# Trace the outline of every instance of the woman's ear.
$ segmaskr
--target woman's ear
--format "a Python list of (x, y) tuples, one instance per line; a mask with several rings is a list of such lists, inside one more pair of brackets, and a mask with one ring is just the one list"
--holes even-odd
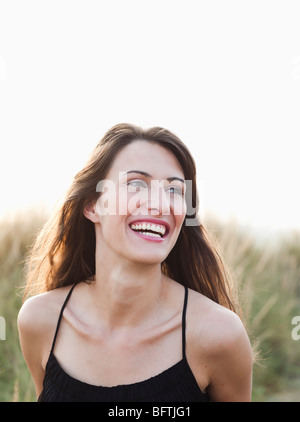
[(99, 217), (99, 216), (96, 212), (96, 205), (95, 201), (91, 201), (87, 202), (84, 208), (83, 213), (85, 217), (94, 223), (100, 222)]

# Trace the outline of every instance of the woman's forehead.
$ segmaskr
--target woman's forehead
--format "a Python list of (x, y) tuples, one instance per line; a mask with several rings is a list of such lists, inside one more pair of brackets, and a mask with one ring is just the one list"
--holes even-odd
[(151, 175), (151, 177), (158, 178), (179, 177), (184, 178), (184, 172), (176, 156), (168, 149), (159, 145), (160, 144), (142, 140), (138, 140), (127, 145), (118, 153), (113, 162), (109, 174), (112, 176), (120, 172), (128, 172), (134, 170), (140, 170)]

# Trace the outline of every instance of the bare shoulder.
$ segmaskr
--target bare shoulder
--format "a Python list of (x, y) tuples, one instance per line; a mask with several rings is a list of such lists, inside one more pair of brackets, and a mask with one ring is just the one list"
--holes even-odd
[(49, 329), (50, 329), (56, 324), (59, 314), (59, 312), (70, 286), (57, 289), (31, 297), (24, 302), (18, 314), (18, 323), (19, 329), (26, 331), (35, 333)]
[(190, 290), (188, 313), (187, 314), (187, 334), (190, 340), (190, 356), (196, 372), (205, 373), (205, 389), (209, 392), (210, 396), (213, 401), (251, 401), (251, 390), (253, 357), (251, 345), (245, 327), (243, 323), (237, 314), (196, 292)]
[(18, 318), (18, 324), (20, 343), (23, 355), (33, 379), (37, 395), (42, 391), (45, 367), (48, 359), (61, 307), (70, 288), (70, 286), (59, 288), (45, 293), (34, 296), (26, 300), (19, 311)]
[(30, 298), (25, 301), (20, 310), (18, 316), (18, 325), (20, 341), (24, 357), (26, 361), (31, 358), (39, 361), (45, 363), (50, 350), (61, 308), (71, 286), (65, 286), (67, 287), (58, 288), (45, 293), (39, 294)]
[(197, 292), (190, 290), (189, 295), (188, 312), (190, 328), (190, 332), (194, 333), (193, 338), (197, 341), (202, 341), (200, 340), (205, 333), (206, 343), (210, 348), (210, 352), (214, 349), (219, 350), (219, 346), (228, 347), (238, 339), (244, 337), (247, 341), (248, 337), (243, 323), (236, 313), (216, 303), (208, 298)]

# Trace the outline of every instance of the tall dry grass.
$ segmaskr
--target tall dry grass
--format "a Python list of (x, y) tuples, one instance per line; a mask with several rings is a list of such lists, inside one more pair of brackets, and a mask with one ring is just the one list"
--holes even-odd
[(215, 235), (225, 260), (230, 269), (239, 289), (241, 303), (243, 304), (245, 322), (257, 356), (254, 368), (253, 401), (267, 401), (275, 399), (282, 400), (300, 401), (300, 342), (294, 341), (291, 334), (293, 326), (291, 322), (294, 315), (300, 315), (300, 233), (294, 232), (287, 233), (279, 238), (270, 241), (257, 239), (235, 224), (220, 225), (217, 221), (208, 221), (207, 224)]
[(45, 220), (46, 216), (36, 212), (23, 215), (20, 213), (4, 219), (0, 222), (0, 315), (5, 318), (6, 325), (5, 329), (6, 333), (6, 341), (0, 341), (0, 401), (29, 401), (34, 400), (34, 388), (28, 371), (20, 350), (17, 325), (17, 315), (22, 303), (22, 293), (21, 286), (24, 281), (24, 259), (29, 246), (34, 240), (35, 235)]
[[(255, 238), (245, 232), (236, 224), (228, 224), (222, 225), (215, 220), (209, 219), (205, 223), (218, 242), (223, 256), (237, 283), (244, 311), (244, 317), (250, 337), (258, 353), (257, 362), (254, 366), (253, 393), (253, 401), (280, 400), (280, 393), (284, 394), (284, 400), (296, 400), (300, 395), (300, 367), (299, 363), (300, 343), (292, 339), (291, 334), (292, 327), (291, 322), (293, 316), (300, 315), (300, 234), (290, 234), (275, 244), (258, 244)], [(20, 350), (17, 327), (17, 314), (22, 302), (21, 286), (24, 278), (24, 259), (28, 246), (32, 243), (37, 232), (45, 220), (46, 214), (29, 213), (25, 215), (18, 215), (0, 222), (0, 316), (4, 317), (6, 322), (6, 340), (0, 342), (0, 401), (35, 401), (35, 397), (33, 384)]]

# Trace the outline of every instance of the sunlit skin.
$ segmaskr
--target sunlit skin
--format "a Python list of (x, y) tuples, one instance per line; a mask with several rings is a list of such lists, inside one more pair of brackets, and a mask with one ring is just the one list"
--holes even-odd
[[(106, 178), (115, 183), (117, 196), (117, 209), (131, 203), (131, 208), (126, 215), (100, 215), (101, 205), (101, 199), (96, 204), (90, 204), (85, 213), (95, 224), (97, 244), (96, 249), (96, 269), (95, 286), (97, 303), (103, 303), (99, 307), (102, 311), (109, 306), (109, 318), (115, 317), (124, 324), (128, 317), (131, 320), (136, 318), (140, 321), (146, 317), (148, 307), (150, 309), (162, 294), (163, 280), (161, 272), (161, 264), (168, 255), (176, 242), (185, 217), (184, 184), (178, 180), (167, 181), (167, 178), (174, 177), (184, 180), (184, 174), (175, 156), (165, 149), (158, 145), (143, 141), (135, 141), (123, 149), (116, 158)], [(145, 239), (140, 237), (130, 228), (130, 224), (144, 218), (148, 217), (169, 225), (168, 234), (158, 242), (153, 238)], [(132, 309), (136, 306), (141, 307), (142, 303), (143, 315), (136, 314)], [(174, 206), (178, 209), (178, 201), (181, 205), (182, 211), (180, 215), (173, 214)], [(140, 193), (137, 205), (135, 200), (137, 187)], [(158, 188), (156, 192), (149, 192), (152, 187)], [(151, 177), (143, 175), (139, 172), (148, 173)], [(151, 181), (160, 181), (160, 186), (156, 183)], [(103, 291), (107, 291), (107, 295), (103, 295)]]
[[(98, 243), (101, 247), (101, 254), (96, 263), (105, 262), (110, 259), (111, 268), (123, 258), (127, 261), (134, 262), (159, 265), (168, 255), (176, 241), (185, 217), (186, 207), (184, 199), (184, 183), (179, 180), (184, 180), (184, 174), (175, 156), (165, 149), (158, 145), (143, 141), (136, 141), (126, 147), (119, 153), (106, 177), (116, 185), (116, 192), (112, 191), (112, 195), (117, 194), (116, 209), (127, 209), (126, 215), (99, 215), (101, 210), (101, 197), (94, 211), (95, 215), (90, 214), (86, 210), (86, 216), (92, 219), (95, 224)], [(154, 244), (152, 240), (145, 241), (140, 238), (130, 229), (129, 224), (143, 217), (151, 217), (169, 225), (169, 233), (163, 240)], [(179, 216), (173, 213), (174, 208), (183, 210)], [(170, 181), (166, 179), (171, 177), (177, 179)], [(137, 204), (136, 198), (140, 199)]]
[[(63, 369), (74, 378), (93, 385), (110, 386), (135, 383), (159, 374), (182, 360), (181, 325), (184, 290), (181, 284), (162, 274), (161, 265), (174, 246), (184, 223), (186, 208), (184, 197), (184, 173), (174, 154), (158, 145), (144, 141), (135, 141), (122, 149), (115, 158), (106, 178), (114, 183), (116, 189), (87, 204), (84, 211), (85, 217), (94, 223), (96, 236), (96, 272), (92, 283), (78, 283), (65, 309), (54, 352), (55, 356)], [(189, 365), (201, 390), (208, 392), (212, 401), (251, 401), (252, 352), (246, 332), (237, 315), (197, 292), (190, 289), (186, 320), (186, 354)], [(71, 286), (67, 286), (33, 297), (26, 302), (19, 314), (19, 326), (22, 349), (35, 384), (37, 395), (41, 392), (47, 362), (60, 309)], [(163, 237), (151, 238), (132, 230), (131, 224), (151, 217), (168, 229)], [(116, 208), (126, 212), (107, 214), (103, 213), (107, 200), (116, 194)]]

